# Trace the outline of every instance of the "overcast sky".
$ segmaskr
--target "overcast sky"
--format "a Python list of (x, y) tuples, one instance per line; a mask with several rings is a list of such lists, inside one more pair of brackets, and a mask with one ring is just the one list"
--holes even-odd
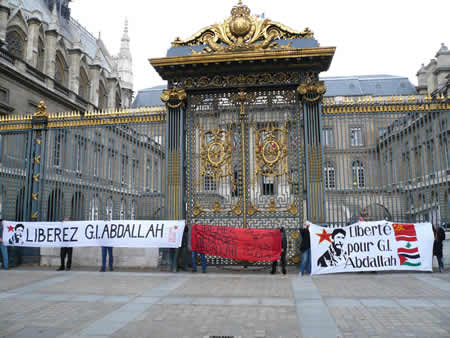
[[(330, 69), (321, 76), (339, 76), (385, 74), (407, 76), (413, 83), (417, 84), (416, 74), (422, 63), (427, 64), (435, 55), (442, 43), (450, 46), (450, 0), (380, 0), (376, 1), (364, 0), (243, 0), (253, 14), (265, 13), (265, 18), (282, 23), (293, 29), (301, 31), (308, 26), (314, 33), (316, 38), (323, 47), (333, 46), (337, 48)], [(101, 36), (111, 54), (117, 54), (120, 47), (120, 40), (123, 30), (125, 18), (129, 19), (129, 33), (133, 60), (134, 86), (135, 91), (164, 83), (148, 62), (149, 58), (164, 57), (171, 42), (178, 36), (184, 40), (204, 27), (217, 23), (221, 23), (230, 16), (230, 9), (239, 2), (235, 0), (166, 0), (162, 1), (140, 0), (73, 0), (71, 4), (72, 16), (96, 36), (101, 32)]]

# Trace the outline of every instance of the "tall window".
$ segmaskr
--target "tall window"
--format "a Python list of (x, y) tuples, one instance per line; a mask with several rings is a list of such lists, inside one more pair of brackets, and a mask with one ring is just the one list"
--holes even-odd
[(121, 98), (119, 93), (117, 92), (116, 91), (115, 100), (115, 108), (117, 109), (121, 108)]
[(80, 173), (82, 173), (82, 167), (83, 157), (85, 153), (86, 149), (86, 145), (85, 142), (82, 137), (76, 137), (75, 140), (75, 144), (74, 159), (73, 164), (74, 162), (74, 168), (75, 172)]
[(268, 176), (262, 176), (262, 194), (265, 195), (274, 195), (274, 179), (273, 174), (269, 174)]
[(137, 155), (135, 150), (133, 150), (132, 166), (130, 182), (134, 187), (136, 184), (137, 174), (138, 168), (138, 164)]
[(127, 149), (125, 145), (122, 146), (121, 171), (121, 183), (126, 185), (127, 181), (128, 164), (128, 160)]
[(16, 31), (11, 31), (7, 33), (6, 38), (8, 48), (8, 52), (17, 57), (22, 59), (24, 56), (24, 50), (25, 42), (21, 35)]
[(206, 173), (206, 175), (204, 177), (204, 190), (212, 192), (212, 191), (216, 191), (217, 185), (216, 187), (216, 183), (213, 177), (212, 176), (213, 172), (211, 170), (207, 170)]
[(135, 200), (133, 199), (131, 203), (130, 219), (134, 220), (135, 218), (136, 220), (136, 215), (137, 205)]
[(89, 100), (89, 83), (88, 76), (84, 68), (81, 67), (80, 69), (79, 92), (79, 96), (86, 100)]
[(126, 201), (123, 199), (121, 199), (120, 208), (120, 212), (119, 217), (120, 215), (120, 220), (125, 220), (126, 218)]
[(37, 60), (37, 69), (42, 72), (44, 71), (45, 52), (44, 43), (40, 37), (38, 40)]
[(334, 166), (331, 162), (327, 162), (324, 167), (324, 177), (325, 187), (328, 188), (335, 188), (336, 186), (335, 179), (335, 175), (336, 175)]
[(357, 188), (361, 188), (365, 186), (365, 179), (364, 168), (362, 162), (358, 160), (352, 162), (352, 173), (353, 183)]
[(106, 207), (106, 219), (108, 220), (112, 220), (113, 218), (113, 202), (112, 198), (110, 198), (107, 200)]
[(60, 53), (57, 53), (55, 63), (55, 81), (62, 85), (67, 87), (68, 79), (68, 68), (65, 61), (63, 57)]
[(99, 207), (100, 203), (98, 195), (94, 195), (90, 202), (89, 211), (89, 219), (92, 220), (98, 220), (99, 218)]
[(153, 188), (151, 182), (152, 177), (151, 168), (151, 159), (147, 159), (146, 164), (146, 186), (146, 190), (149, 191), (153, 191)]
[(93, 171), (93, 175), (95, 176), (99, 176), (100, 174), (101, 162), (103, 154), (103, 148), (101, 144), (101, 134), (99, 133), (95, 133), (94, 148), (94, 156)]
[(354, 128), (351, 128), (350, 132), (351, 142), (351, 146), (355, 147), (364, 145), (363, 144), (363, 140), (362, 129), (358, 127)]
[(83, 220), (84, 218), (84, 207), (85, 209), (84, 197), (81, 192), (77, 192), (73, 195), (71, 203), (72, 211), (72, 215), (71, 213), (72, 220)]
[(61, 130), (56, 130), (54, 139), (53, 156), (53, 165), (56, 167), (61, 168), (63, 164), (63, 155), (65, 140), (65, 135), (63, 131)]
[(115, 143), (113, 139), (111, 138), (110, 137), (108, 144), (109, 142), (108, 157), (108, 179), (112, 181), (114, 178), (114, 173), (115, 153)]
[(107, 103), (106, 94), (106, 90), (104, 85), (103, 82), (100, 82), (99, 86), (99, 90), (98, 92), (99, 94), (98, 107), (101, 111), (102, 110), (107, 108), (106, 101)]
[(48, 199), (47, 218), (48, 221), (60, 221), (63, 219), (64, 213), (64, 196), (60, 189), (56, 189), (54, 190), (53, 190)]
[(334, 142), (333, 129), (329, 128), (325, 128), (323, 129), (322, 130), (322, 144), (325, 146), (333, 146), (334, 144)]

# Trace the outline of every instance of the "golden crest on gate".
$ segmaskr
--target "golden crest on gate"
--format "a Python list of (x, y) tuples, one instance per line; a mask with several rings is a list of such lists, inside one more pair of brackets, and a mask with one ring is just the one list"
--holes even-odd
[(201, 160), (201, 165), (200, 176), (213, 178), (217, 183), (222, 178), (232, 175), (231, 164), (231, 155), (232, 151), (231, 140), (231, 131), (220, 128), (215, 128), (208, 130), (200, 130), (201, 136), (201, 148), (200, 152)]

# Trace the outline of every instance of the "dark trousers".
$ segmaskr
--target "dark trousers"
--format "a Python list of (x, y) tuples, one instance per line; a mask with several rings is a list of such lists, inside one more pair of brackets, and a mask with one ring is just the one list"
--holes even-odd
[[(285, 250), (281, 253), (280, 260), (280, 261), (283, 273), (286, 273), (286, 250)], [(272, 264), (272, 273), (275, 273), (276, 271), (278, 261), (276, 259)]]
[[(72, 258), (73, 248), (71, 247), (61, 247), (60, 253), (61, 265), (62, 268), (66, 268), (65, 267), (69, 269), (71, 268)], [(67, 262), (65, 265), (65, 259), (67, 255)]]
[(111, 270), (113, 270), (113, 248), (111, 247), (101, 247), (102, 257), (102, 270), (105, 270), (106, 266), (106, 256), (108, 253), (109, 261), (108, 263), (110, 271)]

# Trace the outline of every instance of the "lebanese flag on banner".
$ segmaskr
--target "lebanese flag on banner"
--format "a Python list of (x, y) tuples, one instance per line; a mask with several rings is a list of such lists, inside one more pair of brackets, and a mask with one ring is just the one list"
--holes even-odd
[(239, 228), (223, 226), (219, 226), (192, 224), (191, 241), (191, 250), (202, 253), (227, 258), (251, 261), (270, 261), (279, 260), (281, 253), (281, 233), (279, 229), (259, 229)]
[(415, 266), (419, 266), (421, 265), (420, 256), (417, 246), (416, 248), (410, 248), (412, 244), (408, 243), (405, 248), (398, 248), (397, 250), (401, 265)]
[(417, 237), (415, 228), (414, 224), (393, 224), (394, 231), (396, 240), (399, 241), (409, 241), (407, 242), (417, 241)]

